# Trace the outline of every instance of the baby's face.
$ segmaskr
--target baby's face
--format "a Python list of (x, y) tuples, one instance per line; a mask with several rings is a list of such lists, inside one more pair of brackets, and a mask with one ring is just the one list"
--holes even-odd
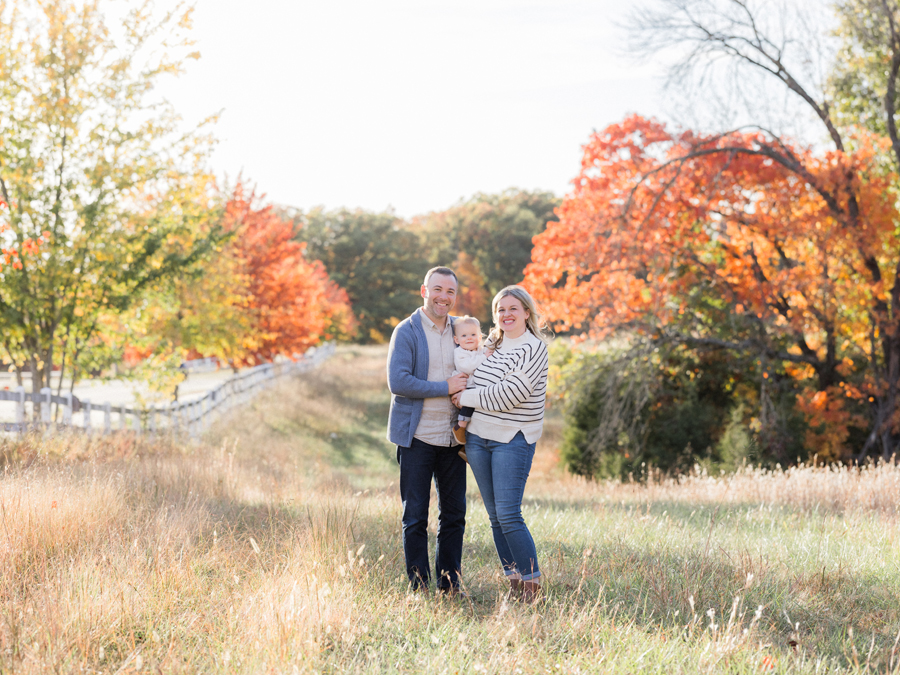
[(455, 326), (454, 342), (465, 350), (473, 351), (477, 349), (480, 341), (479, 330), (475, 324), (469, 323), (460, 323)]

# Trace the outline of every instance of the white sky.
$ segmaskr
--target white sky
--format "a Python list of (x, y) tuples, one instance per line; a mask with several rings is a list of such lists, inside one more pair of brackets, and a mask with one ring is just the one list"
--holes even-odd
[(402, 217), (446, 208), (462, 197), (514, 187), (550, 190), (562, 196), (579, 169), (581, 147), (591, 132), (621, 119), (628, 111), (657, 116), (662, 111), (660, 79), (652, 67), (638, 67), (620, 55), (625, 35), (613, 22), (623, 20), (631, 2), (611, 0), (298, 0), (196, 0), (195, 32), (202, 58), (189, 66), (188, 74), (161, 89), (190, 123), (222, 109), (215, 134), (221, 141), (211, 161), (217, 173), (233, 179), (240, 171), (274, 202), (306, 209), (316, 205), (382, 210), (391, 207)]

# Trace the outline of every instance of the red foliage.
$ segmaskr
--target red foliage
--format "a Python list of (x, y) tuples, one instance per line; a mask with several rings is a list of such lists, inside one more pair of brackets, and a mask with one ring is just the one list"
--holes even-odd
[(239, 182), (226, 206), (226, 227), (236, 231), (232, 244), (243, 261), (250, 281), (251, 305), (255, 312), (256, 330), (245, 363), (269, 362), (277, 355), (291, 356), (332, 337), (336, 318), (346, 323), (351, 315), (346, 294), (330, 281), (321, 262), (307, 260), (304, 255), (305, 244), (295, 240), (295, 224), (281, 218), (270, 206), (254, 207), (254, 194), (247, 195)]
[[(6, 248), (0, 248), (0, 261), (4, 264), (9, 265), (14, 269), (23, 269), (23, 260), (25, 256), (34, 256), (38, 254), (41, 246), (50, 238), (50, 232), (44, 231), (41, 235), (36, 238), (29, 237), (24, 239), (18, 249), (14, 246)], [(0, 233), (10, 229), (8, 224), (0, 224)], [(0, 201), (0, 206), (5, 206), (5, 202)]]
[(459, 279), (460, 290), (454, 312), (458, 315), (469, 315), (484, 320), (490, 318), (490, 298), (484, 287), (484, 280), (468, 253), (461, 251), (458, 255), (453, 267)]
[[(547, 230), (535, 238), (532, 262), (526, 270), (526, 281), (559, 328), (600, 338), (625, 329), (700, 344), (749, 344), (786, 362), (807, 365), (813, 388), (826, 393), (846, 377), (841, 364), (882, 360), (871, 335), (896, 335), (897, 327), (884, 308), (900, 262), (895, 231), (898, 216), (890, 187), (896, 177), (879, 168), (880, 140), (862, 135), (854, 139), (855, 151), (816, 154), (810, 149), (786, 144), (760, 133), (702, 137), (690, 131), (674, 134), (659, 122), (634, 116), (593, 135), (585, 146), (581, 172)], [(756, 326), (735, 337), (724, 327), (692, 320), (700, 292), (715, 298), (725, 315), (744, 317), (743, 326)], [(841, 396), (825, 406), (825, 393), (807, 407), (842, 445), (850, 415), (842, 411)], [(842, 397), (878, 396), (884, 387), (870, 379)]]
[(129, 343), (124, 347), (123, 362), (126, 367), (133, 367), (139, 364), (139, 363), (153, 354), (154, 348), (151, 346), (140, 347)]

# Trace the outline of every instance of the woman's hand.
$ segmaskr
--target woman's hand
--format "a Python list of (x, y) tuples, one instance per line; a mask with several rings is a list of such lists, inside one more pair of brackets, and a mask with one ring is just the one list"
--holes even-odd
[(460, 401), (462, 393), (463, 392), (457, 392), (451, 396), (451, 400), (454, 405), (458, 408), (462, 408)]

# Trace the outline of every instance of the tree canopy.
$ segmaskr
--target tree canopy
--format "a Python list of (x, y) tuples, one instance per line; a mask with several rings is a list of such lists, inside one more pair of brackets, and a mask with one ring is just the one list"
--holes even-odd
[(307, 213), (296, 215), (295, 220), (300, 226), (296, 236), (305, 243), (308, 258), (322, 261), (331, 280), (346, 292), (358, 325), (355, 336), (361, 343), (385, 342), (390, 336), (394, 326), (414, 311), (422, 303), (418, 292), (425, 274), (430, 266), (420, 238), (393, 214), (344, 209), (333, 211), (315, 209)]
[[(544, 230), (548, 222), (555, 219), (554, 210), (561, 201), (551, 193), (510, 189), (498, 194), (480, 193), (444, 211), (434, 212), (414, 220), (413, 225), (421, 228), (429, 261), (433, 264), (455, 265), (466, 272), (466, 283), (462, 284), (462, 292), (477, 295), (477, 301), (468, 301), (469, 310), (484, 321), (489, 319), (489, 301), (502, 287), (522, 281), (525, 267), (531, 260), (532, 238)], [(477, 292), (473, 288), (476, 284), (480, 287)]]
[(38, 383), (48, 387), (53, 364), (76, 368), (92, 342), (99, 342), (105, 316), (130, 308), (143, 291), (189, 267), (214, 246), (220, 235), (211, 202), (212, 180), (200, 169), (209, 142), (200, 130), (180, 132), (175, 111), (151, 97), (159, 78), (180, 73), (189, 54), (190, 10), (181, 10), (156, 18), (150, 1), (132, 9), (123, 19), (120, 39), (114, 41), (96, 2), (14, 0), (0, 5), (0, 225), (7, 265), (0, 270), (0, 330), (6, 355), (20, 373), (27, 364)]
[(806, 417), (806, 448), (827, 460), (859, 459), (874, 450), (890, 458), (900, 445), (900, 411), (897, 398), (900, 381), (900, 259), (898, 251), (897, 148), (890, 132), (895, 116), (896, 6), (892, 3), (840, 2), (843, 47), (830, 71), (817, 80), (809, 66), (815, 60), (797, 47), (815, 42), (815, 35), (795, 37), (780, 21), (790, 14), (764, 15), (763, 6), (738, 0), (666, 0), (658, 10), (640, 12), (632, 28), (636, 45), (647, 55), (665, 47), (682, 54), (672, 74), (680, 83), (691, 76), (711, 87), (724, 81), (708, 77), (711, 67), (724, 67), (737, 85), (755, 82), (753, 75), (768, 78), (815, 118), (829, 146), (807, 145), (758, 123), (737, 129), (681, 130), (635, 115), (592, 135), (585, 147), (581, 170), (558, 212), (561, 220), (536, 237), (534, 255), (525, 277), (560, 328), (595, 337), (629, 336), (658, 346), (685, 346), (697, 352), (725, 351), (755, 365), (759, 393), (752, 422), (761, 438), (775, 421), (766, 411), (774, 380), (787, 377), (794, 389), (794, 407)]
[(293, 354), (352, 329), (353, 321), (345, 293), (329, 279), (321, 263), (306, 256), (304, 245), (296, 240), (296, 227), (239, 185), (225, 195), (205, 167), (212, 141), (207, 122), (185, 131), (175, 110), (154, 94), (160, 78), (182, 74), (186, 62), (197, 57), (190, 38), (191, 10), (180, 3), (174, 10), (159, 13), (151, 0), (131, 5), (118, 26), (108, 24), (97, 0), (0, 0), (0, 333), (5, 354), (22, 382), (22, 371), (31, 371), (33, 389), (49, 386), (54, 369), (58, 369), (58, 386), (115, 363), (144, 361), (155, 369), (194, 355), (215, 356), (236, 366)]

